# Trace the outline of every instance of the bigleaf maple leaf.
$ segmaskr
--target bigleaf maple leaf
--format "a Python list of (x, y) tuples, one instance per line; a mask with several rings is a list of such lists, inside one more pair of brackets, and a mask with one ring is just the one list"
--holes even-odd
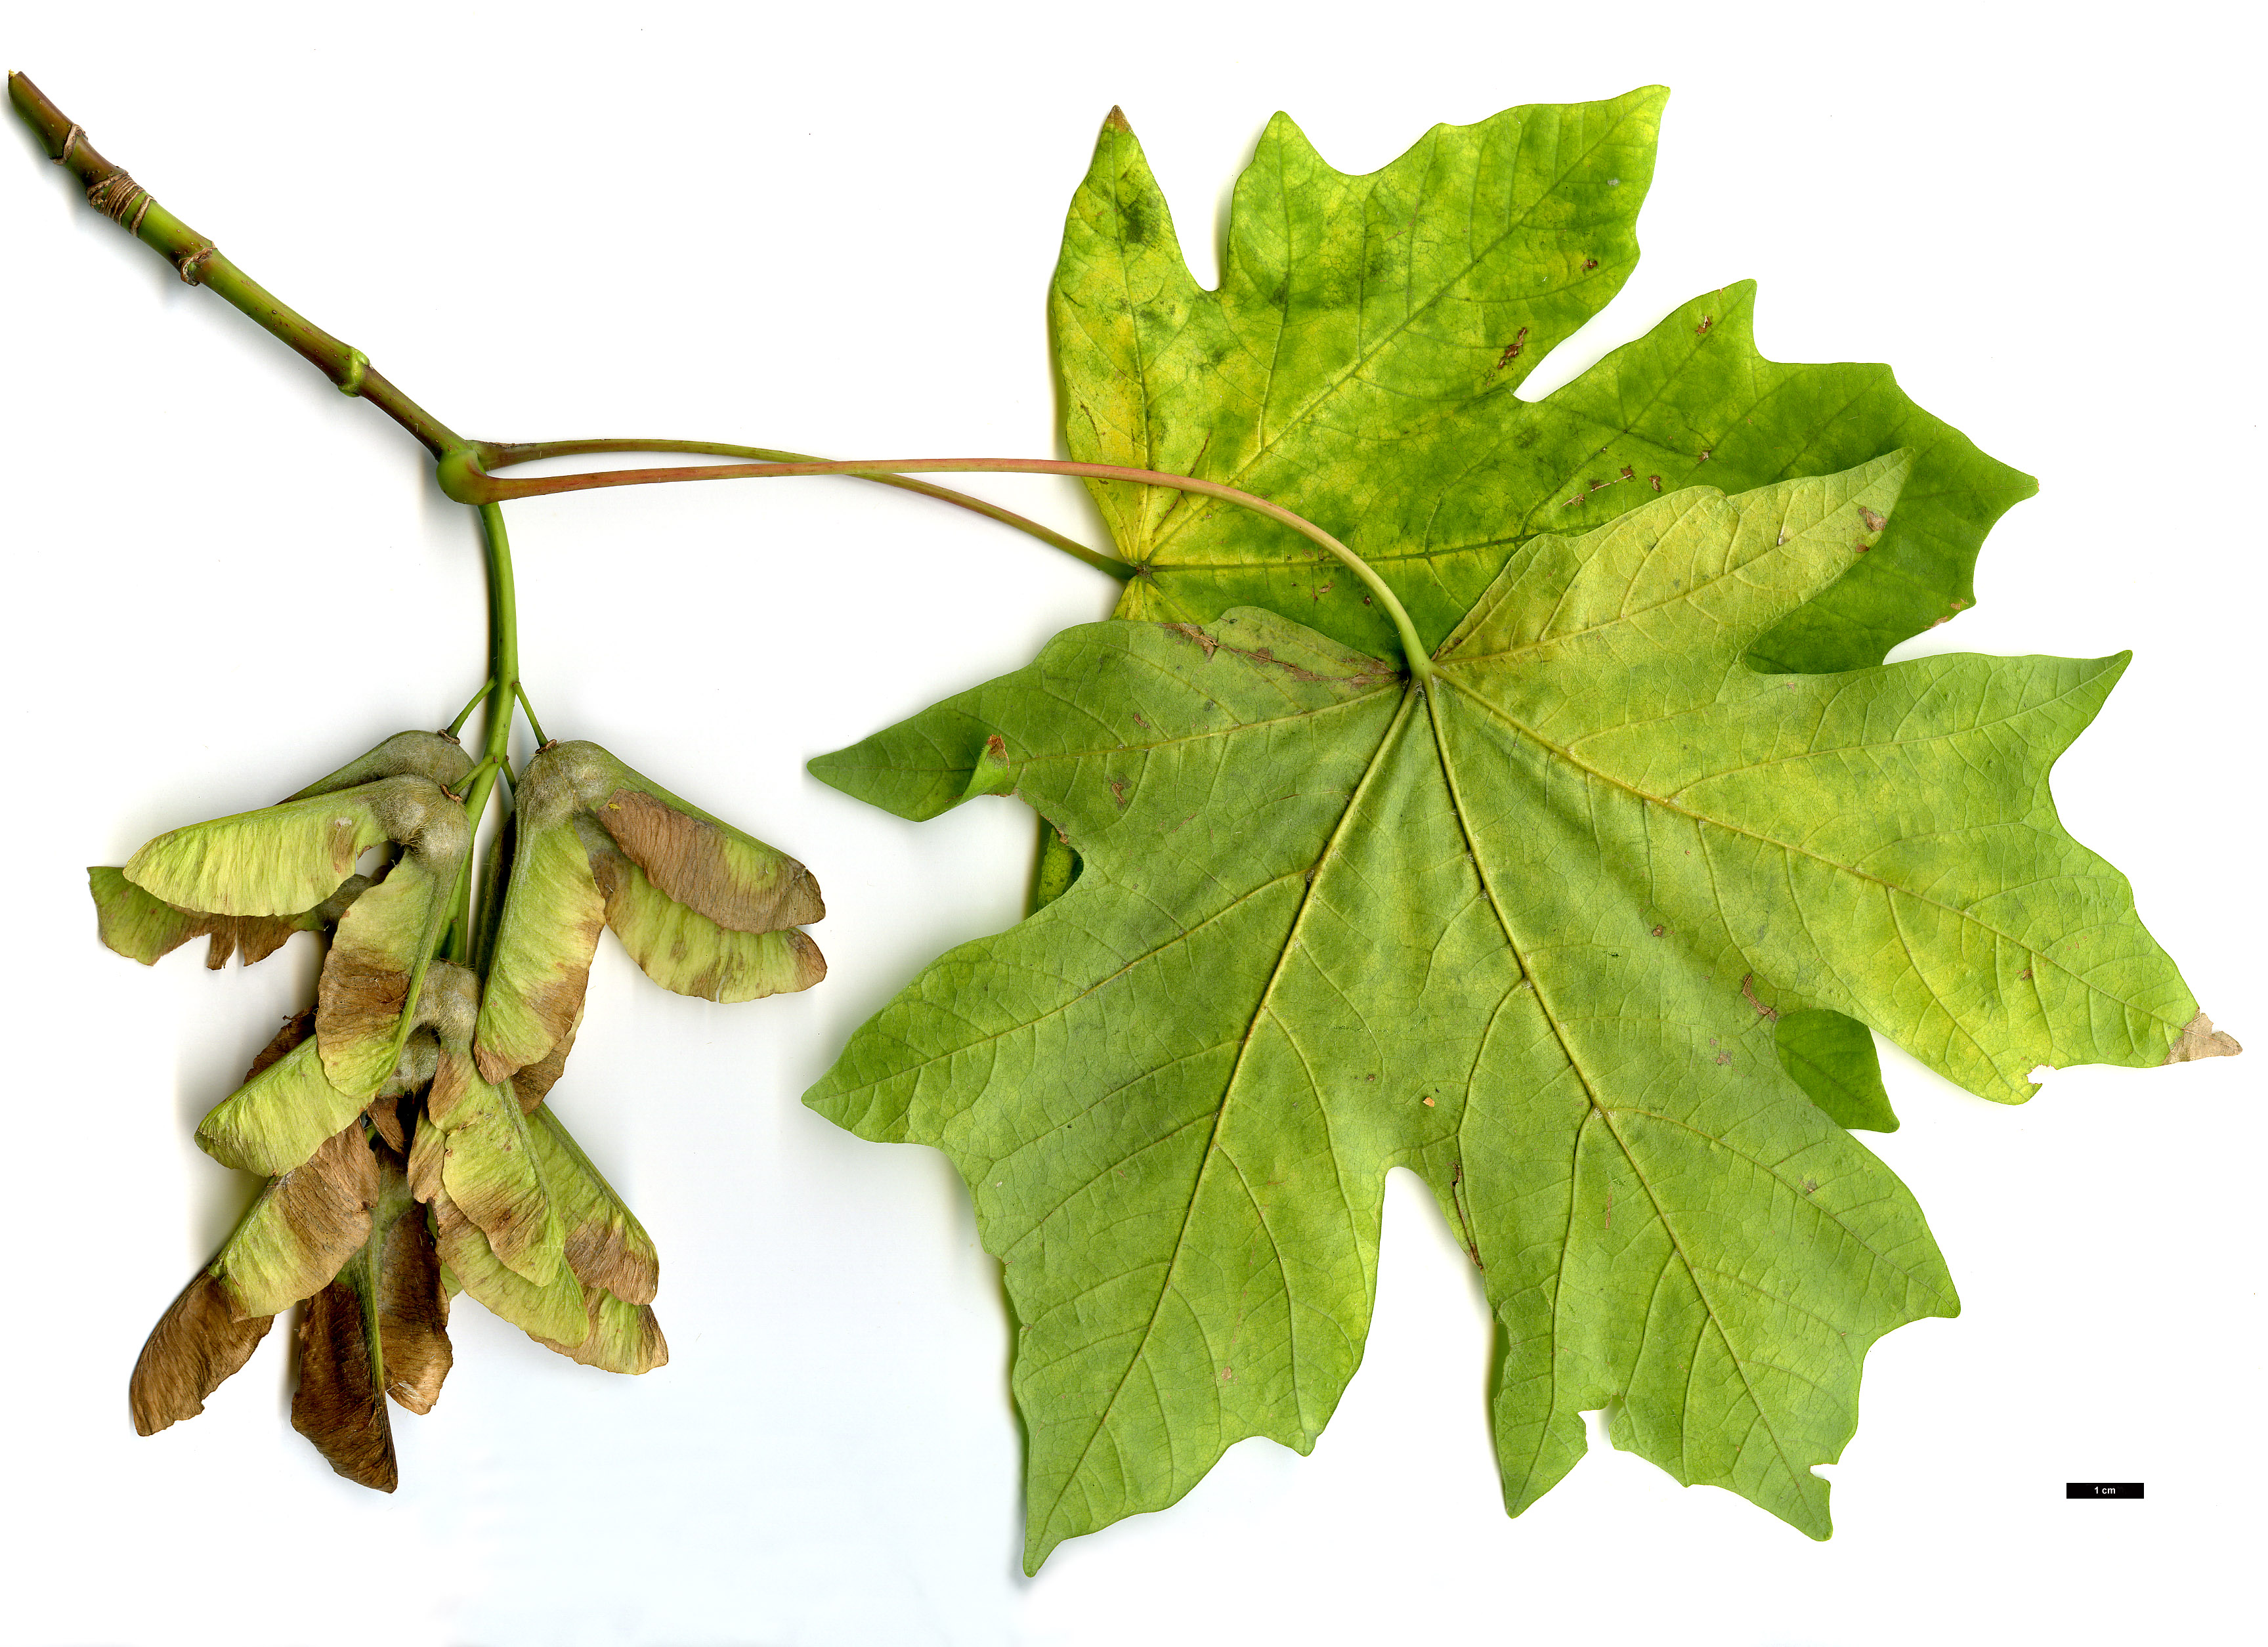
[(2092, 716), (2124, 661), (1946, 658), (1881, 667), (1887, 648), (1963, 608), (1984, 533), (2032, 484), (1907, 401), (1881, 366), (1775, 364), (1753, 348), (1748, 285), (1706, 295), (1540, 402), (1513, 390), (1627, 276), (1662, 93), (1650, 89), (1600, 105), (1525, 108), (1427, 137), (1367, 178), (1336, 173), (1278, 115), (1237, 188), (1218, 291), (1197, 286), (1130, 130), (1115, 111), (1073, 204), (1050, 307), (1071, 455), (1256, 491), (1353, 546), (1408, 610), (1413, 651), (1347, 567), (1283, 525), (1205, 495), (1094, 482), (1119, 552), (1137, 565), (1114, 621), (1066, 632), (1031, 665), (813, 765), (831, 783), (916, 820), (986, 793), (1030, 801), (1085, 862), (1076, 883), (1020, 927), (949, 952), (858, 1033), (807, 1101), (863, 1136), (941, 1146), (965, 1175), (1017, 1316), (1013, 1386), (1027, 1430), (1027, 1565), (1069, 1537), (1177, 1499), (1241, 1437), (1311, 1446), (1359, 1358), (1371, 1307), (1385, 1171), (1423, 1175), (1471, 1255), (1504, 1332), (1493, 1420), (1508, 1509), (1533, 1504), (1583, 1452), (1582, 1411), (1609, 1408), (1611, 1438), (1688, 1482), (1722, 1484), (1823, 1538), (1830, 1462), (1852, 1433), (1861, 1357), (1882, 1332), (1958, 1306), (1919, 1209), (1845, 1126), (1889, 1128), (1869, 1026), (1975, 1092), (2018, 1101), (2038, 1064), (2155, 1063), (2229, 1050), (2135, 917), (2124, 879), (2062, 832), (2047, 791), (2048, 765)]
[[(1752, 341), (1753, 282), (1700, 296), (1540, 402), (1515, 393), (1540, 361), (1607, 305), (1638, 261), (1635, 223), (1650, 180), (1665, 89), (1648, 86), (1602, 103), (1516, 107), (1467, 128), (1439, 127), (1378, 173), (1351, 177), (1327, 165), (1286, 116), (1271, 120), (1233, 194), (1219, 290), (1200, 289), (1184, 261), (1167, 208), (1126, 120), (1114, 109), (1071, 204), (1049, 308), (1071, 456), (1195, 476), (1260, 493), (1353, 544), (1402, 599), (1428, 646), (1447, 634), (1520, 541), (1543, 532), (1589, 528), (1664, 492), (1702, 482), (1734, 491), (1798, 475), (1830, 474), (1904, 447), (1915, 458), (1898, 518), (1866, 560), (1758, 639), (1749, 660), (1759, 669), (1826, 673), (1878, 662), (1894, 644), (1972, 606), (1974, 562), (1988, 529), (2036, 485), (1909, 401), (1880, 364), (1786, 364), (1764, 359)], [(1391, 647), (1391, 625), (1341, 566), (1277, 523), (1198, 496), (1093, 482), (1120, 554), (1138, 566), (1116, 615), (1204, 622), (1237, 604), (1263, 605), (1373, 652)], [(1845, 1125), (1896, 1129), (1872, 1043), (1855, 1021), (1815, 1009), (1780, 1020), (1779, 1053), (1788, 1071)]]
[(1385, 1171), (1410, 1166), (1461, 1233), (1505, 1331), (1494, 1427), (1509, 1509), (1534, 1503), (1583, 1452), (1582, 1410), (1611, 1408), (1613, 1438), (1687, 1482), (1727, 1486), (1817, 1538), (1829, 1533), (1825, 1463), (1852, 1433), (1861, 1357), (1882, 1332), (1958, 1306), (1922, 1215), (1896, 1178), (1804, 1095), (1774, 1055), (1773, 1018), (1793, 1004), (1850, 1014), (1977, 1093), (2020, 1100), (2036, 1065), (2160, 1063), (2198, 1035), (2196, 1002), (2135, 916), (2124, 879), (2061, 829), (2047, 792), (2048, 764), (2091, 717), (2125, 661), (1948, 656), (1821, 676), (1758, 673), (1743, 654), (1878, 544), (1912, 460), (1902, 452), (1837, 476), (1664, 495), (1582, 536), (1535, 538), (1498, 573), (1433, 653), (1428, 680), (1258, 607), (1200, 624), (1116, 621), (1067, 630), (1027, 666), (813, 764), (827, 782), (913, 819), (983, 793), (1019, 795), (1064, 832), (1086, 864), (1071, 890), (1012, 930), (950, 952), (857, 1034), (807, 1101), (861, 1136), (941, 1146), (970, 1183), (986, 1247), (1002, 1259), (1018, 1327), (1013, 1387), (1028, 1430), (1028, 1564), (1066, 1538), (1174, 1501), (1242, 1436), (1309, 1449), (1359, 1361), (1371, 1308)]
[[(1602, 103), (1517, 107), (1467, 128), (1437, 127), (1397, 160), (1365, 177), (1332, 169), (1284, 114), (1270, 121), (1234, 191), (1217, 291), (1200, 289), (1185, 263), (1167, 206), (1127, 121), (1114, 110), (1071, 205), (1049, 309), (1071, 457), (1195, 476), (1256, 492), (1336, 533), (1364, 555), (1407, 606), (1426, 645), (1445, 636), (1522, 539), (1590, 527), (1667, 491), (1705, 483), (1734, 492), (1799, 475), (1832, 474), (1903, 447), (1915, 457), (1899, 517), (1863, 564), (1758, 639), (1758, 667), (1822, 673), (1879, 661), (1891, 645), (1972, 605), (1975, 556), (1992, 522), (2036, 486), (1909, 401), (1881, 364), (1779, 364), (1759, 356), (1752, 338), (1753, 282), (1704, 294), (1540, 402), (1515, 393), (1540, 361), (1607, 305), (1638, 261), (1635, 222), (1650, 180), (1665, 89), (1649, 86)], [(1368, 651), (1390, 650), (1392, 629), (1344, 570), (1282, 526), (1201, 496), (1101, 482), (1093, 486), (1121, 554), (1138, 566), (1116, 615), (1205, 622), (1233, 605), (1263, 605)]]

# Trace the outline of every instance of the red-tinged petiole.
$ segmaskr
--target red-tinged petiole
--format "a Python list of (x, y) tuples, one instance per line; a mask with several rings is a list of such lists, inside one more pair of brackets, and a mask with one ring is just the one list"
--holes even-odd
[[(1432, 675), (1431, 662), (1405, 610), (1384, 581), (1358, 554), (1319, 526), (1266, 499), (1211, 481), (1120, 466), (1050, 460), (993, 458), (768, 461), (608, 471), (527, 480), (500, 479), (486, 472), (480, 447), (468, 447), (446, 454), (438, 463), (439, 482), (446, 495), (461, 503), (491, 507), (504, 501), (612, 487), (703, 481), (842, 474), (872, 479), (913, 473), (1008, 473), (1058, 474), (1164, 487), (1220, 499), (1279, 522), (1329, 551), (1359, 577), (1395, 622), (1411, 676), (1421, 687)], [(559, 447), (544, 447), (541, 456), (569, 455)]]

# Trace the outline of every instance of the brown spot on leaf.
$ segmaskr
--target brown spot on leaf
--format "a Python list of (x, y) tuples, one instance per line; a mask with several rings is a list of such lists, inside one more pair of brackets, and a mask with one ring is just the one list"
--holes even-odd
[(1450, 1189), (1451, 1204), (1459, 1224), (1464, 1246), (1476, 1268), (1485, 1269), (1472, 1225), (1466, 1200), (1462, 1192), (1462, 1159), (1454, 1164)]
[(1653, 491), (1659, 493), (1662, 490), (1662, 478), (1659, 474), (1648, 475), (1648, 481)]
[(1803, 1181), (1801, 1187), (1801, 1193), (1808, 1196), (1814, 1195), (1819, 1187), (1816, 1180), (1807, 1177)]
[(333, 867), (338, 879), (342, 879), (352, 872), (359, 854), (357, 844), (359, 830), (357, 820), (351, 816), (335, 816), (328, 827), (327, 847)]
[(2019, 976), (2021, 980), (2031, 980), (2034, 975), (2033, 969), (2028, 966), (2020, 972)]
[(1201, 647), (1208, 659), (1211, 658), (1220, 643), (1218, 639), (1195, 623), (1179, 622), (1162, 626), (1165, 632)]
[(1581, 272), (1587, 273), (1596, 269), (1599, 266), (1599, 260), (1594, 257), (1585, 259), (1581, 266)]
[(1713, 316), (1704, 315), (1693, 329), (1697, 336), (1705, 335), (1713, 327)]
[(1335, 682), (1355, 687), (1366, 687), (1376, 682), (1399, 679), (1399, 671), (1373, 659), (1371, 668), (1344, 675), (1315, 672), (1288, 660), (1276, 658), (1269, 648), (1242, 649), (1228, 646), (1231, 654), (1258, 664), (1281, 670), (1293, 680), (1307, 683)]
[(1879, 533), (1886, 523), (1886, 517), (1870, 508), (1861, 505), (1859, 511), (1866, 530), (1871, 533)]
[(216, 1276), (202, 1270), (177, 1298), (152, 1329), (138, 1357), (129, 1382), (129, 1408), (136, 1432), (146, 1437), (202, 1412), (204, 1400), (244, 1364), (272, 1325), (274, 1317), (238, 1318)]
[(1118, 810), (1123, 812), (1129, 804), (1128, 794), (1130, 781), (1124, 777), (1111, 779), (1108, 785)]
[(384, 1492), (394, 1491), (398, 1478), (390, 1423), (375, 1376), (373, 1348), (367, 1341), (360, 1298), (350, 1285), (335, 1280), (308, 1301), (299, 1327), (301, 1371), (291, 1409), (293, 1428), (307, 1438), (342, 1477)]
[(1753, 976), (1752, 973), (1743, 975), (1740, 984), (1742, 992), (1760, 1016), (1769, 1019), (1776, 1019), (1780, 1016), (1776, 1009), (1764, 1003), (1756, 996), (1751, 986)]
[(1709, 460), (1712, 455), (1712, 449), (1702, 449), (1697, 456), (1697, 463), (1705, 463)]
[(1511, 344), (1506, 348), (1496, 364), (1496, 369), (1499, 370), (1520, 357), (1529, 332), (1529, 327), (1521, 327)]
[(2241, 1043), (2227, 1033), (2215, 1030), (2209, 1017), (2200, 1011), (2186, 1025), (2168, 1051), (2164, 1062), (2169, 1064), (2211, 1057), (2235, 1055), (2243, 1051)]
[(1666, 929), (1663, 925), (1658, 924), (1650, 929), (1650, 935), (1656, 937), (1663, 937)]
[(1733, 1055), (1729, 1049), (1719, 1051), (1713, 1062), (1719, 1066), (1729, 1065), (1733, 1061)]

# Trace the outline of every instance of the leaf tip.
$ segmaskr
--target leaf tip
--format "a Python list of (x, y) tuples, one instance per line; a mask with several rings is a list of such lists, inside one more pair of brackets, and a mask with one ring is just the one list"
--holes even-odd
[(1659, 114), (1673, 95), (1672, 87), (1658, 83), (1650, 83), (1633, 89), (1616, 100)]
[(2210, 1017), (2199, 1011), (2182, 1030), (2167, 1052), (2163, 1063), (2169, 1065), (2205, 1058), (2238, 1055), (2243, 1050), (2240, 1042), (2224, 1031), (2216, 1030)]

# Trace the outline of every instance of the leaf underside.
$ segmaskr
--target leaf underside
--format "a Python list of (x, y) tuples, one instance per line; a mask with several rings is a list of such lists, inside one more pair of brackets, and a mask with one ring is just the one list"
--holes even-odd
[(1824, 1464), (1852, 1433), (1860, 1358), (1881, 1333), (1958, 1305), (1922, 1216), (1904, 1187), (1788, 1076), (1777, 1032), (1800, 1013), (1845, 1014), (1984, 1097), (2021, 1100), (2038, 1064), (2162, 1062), (2197, 1008), (2135, 916), (2124, 879), (2063, 832), (2047, 792), (2048, 765), (2093, 715), (2124, 661), (1947, 657), (1829, 675), (1770, 675), (1745, 662), (1757, 639), (1880, 546), (1913, 462), (1904, 453), (1728, 499), (1705, 488), (1658, 497), (1581, 536), (1531, 539), (1451, 622), (1424, 693), (1396, 667), (1266, 610), (1236, 609), (1204, 624), (1110, 621), (1060, 635), (1031, 665), (813, 764), (827, 782), (911, 818), (935, 816), (975, 787), (1028, 800), (1081, 855), (1079, 879), (1028, 922), (945, 955), (858, 1034), (807, 1102), (863, 1136), (941, 1146), (970, 1183), (986, 1247), (1002, 1258), (1019, 1327), (1013, 1386), (1028, 1431), (1028, 1564), (1066, 1538), (1174, 1501), (1241, 1436), (1308, 1449), (1358, 1362), (1371, 1307), (1384, 1173), (1403, 1165), (1423, 1176), (1476, 1263), (1504, 1334), (1494, 1429), (1509, 1509), (1534, 1503), (1585, 1450), (1580, 1412), (1608, 1407), (1613, 1439), (1688, 1482), (1728, 1486), (1817, 1538), (1829, 1533)]
[[(1702, 295), (1539, 403), (1515, 393), (1538, 361), (1606, 305), (1638, 261), (1634, 223), (1649, 182), (1664, 89), (1652, 86), (1599, 104), (1516, 108), (1468, 128), (1439, 127), (1388, 166), (1360, 178), (1336, 172), (1280, 114), (1264, 133), (1233, 199), (1218, 290), (1199, 289), (1183, 261), (1166, 205), (1130, 129), (1115, 110), (1072, 204), (1050, 303), (1071, 456), (1195, 474), (1261, 493), (1330, 529), (1370, 560), (1435, 644), (1520, 542), (1540, 532), (1589, 528), (1661, 493), (1703, 482), (1733, 492), (1800, 474), (1831, 474), (1901, 447), (1918, 458), (1899, 518), (1867, 560), (1755, 643), (1749, 661), (1761, 670), (1827, 673), (1878, 663), (1892, 645), (1973, 605), (1974, 559), (1993, 520), (2036, 486), (1906, 399), (1881, 365), (1774, 364), (1754, 348), (1752, 282)], [(1121, 555), (1138, 565), (1116, 615), (1202, 622), (1243, 603), (1282, 612), (1365, 651), (1391, 651), (1391, 624), (1335, 561), (1271, 521), (1191, 495), (1092, 482)], [(1841, 1101), (1830, 1076), (1800, 1062), (1792, 1072), (1822, 1103)]]
[[(1638, 261), (1634, 224), (1649, 180), (1664, 90), (1653, 87), (1597, 104), (1516, 108), (1467, 128), (1437, 127), (1398, 160), (1360, 178), (1331, 169), (1285, 115), (1271, 120), (1234, 192), (1218, 290), (1199, 288), (1185, 263), (1166, 204), (1131, 131), (1114, 112), (1071, 207), (1049, 306), (1071, 456), (1193, 475), (1252, 490), (1332, 531), (1372, 564), (1409, 608), (1425, 644), (1438, 644), (1520, 543), (1538, 533), (1587, 530), (1662, 494), (1701, 483), (1734, 493), (1787, 478), (1837, 473), (1903, 447), (1915, 455), (1900, 517), (1861, 566), (1758, 639), (1751, 661), (1763, 669), (1824, 673), (1878, 662), (1890, 646), (1972, 604), (1974, 557), (1992, 522), (2036, 486), (1906, 399), (1882, 365), (1772, 364), (1752, 342), (1753, 282), (1705, 294), (1539, 402), (1514, 393), (1536, 364), (1606, 305)], [(1368, 652), (1393, 655), (1392, 626), (1339, 564), (1281, 526), (1215, 499), (1114, 482), (1090, 482), (1121, 555), (1138, 564), (1116, 615), (1204, 623), (1235, 605), (1267, 607)]]

